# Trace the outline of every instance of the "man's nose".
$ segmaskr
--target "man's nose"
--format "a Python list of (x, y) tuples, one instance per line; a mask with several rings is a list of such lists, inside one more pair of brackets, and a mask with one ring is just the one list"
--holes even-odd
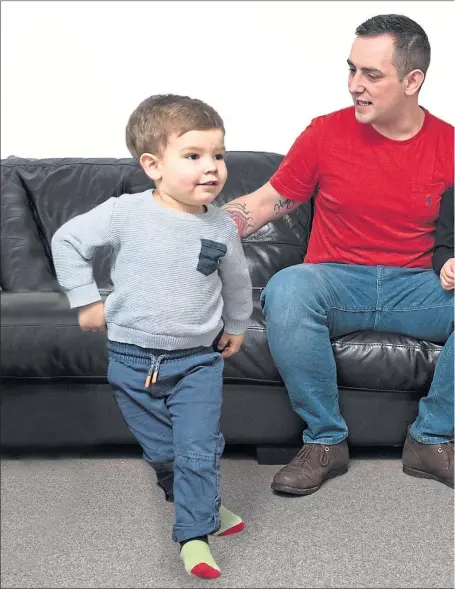
[(357, 73), (351, 76), (350, 76), (348, 84), (349, 92), (352, 94), (362, 94), (364, 90), (364, 87), (361, 81), (360, 75), (361, 74)]

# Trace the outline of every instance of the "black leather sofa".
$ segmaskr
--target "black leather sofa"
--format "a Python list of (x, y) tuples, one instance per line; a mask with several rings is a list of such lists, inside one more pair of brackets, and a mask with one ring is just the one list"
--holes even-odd
[[(2, 452), (26, 453), (38, 450), (93, 449), (131, 447), (136, 443), (123, 421), (106, 380), (107, 360), (105, 334), (80, 331), (75, 310), (71, 310), (55, 279), (50, 247), (51, 238), (58, 227), (73, 216), (85, 212), (111, 196), (142, 191), (151, 184), (140, 168), (132, 159), (24, 159), (11, 157), (1, 161), (1, 179), (1, 434)], [(302, 423), (292, 410), (284, 387), (268, 350), (264, 322), (259, 303), (261, 290), (272, 275), (284, 267), (302, 262), (310, 235), (313, 206), (312, 202), (301, 206), (290, 215), (268, 225), (243, 241), (254, 288), (254, 311), (242, 351), (226, 362), (222, 428), (227, 443), (256, 446), (260, 462), (285, 463), (289, 457), (282, 453), (301, 446)], [(350, 334), (333, 341), (338, 373), (341, 410), (349, 426), (351, 446), (399, 446), (404, 442), (407, 426), (415, 419), (419, 398), (428, 391), (441, 345), (392, 334), (365, 332)], [(283, 158), (279, 154), (252, 152), (229, 152), (226, 157), (228, 181), (217, 201), (219, 205), (256, 189), (269, 179)], [(95, 278), (105, 295), (111, 288), (108, 269), (109, 251), (100, 251), (94, 262)]]

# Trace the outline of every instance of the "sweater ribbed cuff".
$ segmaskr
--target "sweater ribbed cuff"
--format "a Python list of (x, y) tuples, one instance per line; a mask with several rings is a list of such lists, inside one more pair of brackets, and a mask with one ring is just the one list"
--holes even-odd
[(239, 335), (244, 333), (247, 329), (249, 325), (250, 319), (239, 321), (229, 320), (223, 317), (224, 325), (224, 332), (233, 335)]
[(74, 308), (83, 306), (102, 300), (102, 298), (98, 289), (97, 285), (93, 282), (79, 287), (76, 287), (70, 290), (65, 290), (65, 293), (69, 301), (71, 308)]

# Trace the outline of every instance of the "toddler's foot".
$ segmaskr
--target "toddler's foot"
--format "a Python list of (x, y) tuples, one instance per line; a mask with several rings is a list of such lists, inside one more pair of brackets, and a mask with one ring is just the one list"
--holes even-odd
[(180, 551), (180, 556), (182, 559), (186, 570), (188, 574), (203, 578), (215, 578), (220, 576), (221, 572), (212, 555), (208, 544), (209, 543), (203, 540), (196, 539), (185, 542)]
[(240, 517), (221, 505), (220, 508), (220, 516), (221, 522), (220, 527), (217, 531), (212, 533), (211, 535), (216, 536), (223, 536), (232, 535), (242, 531), (244, 529), (245, 525)]

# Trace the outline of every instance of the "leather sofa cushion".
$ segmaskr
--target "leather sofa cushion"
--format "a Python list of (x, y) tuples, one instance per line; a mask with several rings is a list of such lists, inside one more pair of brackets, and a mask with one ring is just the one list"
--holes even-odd
[[(77, 311), (70, 310), (65, 296), (59, 293), (8, 293), (2, 292), (2, 328), (1, 349), (3, 378), (25, 378), (74, 380), (106, 382), (107, 360), (105, 333), (81, 332), (77, 322)], [(337, 366), (339, 387), (375, 391), (410, 391), (424, 393), (428, 391), (436, 362), (442, 347), (436, 344), (398, 335), (373, 332), (357, 332), (336, 339), (332, 343)], [(254, 288), (254, 312), (241, 351), (226, 362), (224, 375), (226, 382), (238, 382), (256, 384), (283, 384), (270, 354), (267, 344), (264, 321), (259, 302), (261, 289)]]

